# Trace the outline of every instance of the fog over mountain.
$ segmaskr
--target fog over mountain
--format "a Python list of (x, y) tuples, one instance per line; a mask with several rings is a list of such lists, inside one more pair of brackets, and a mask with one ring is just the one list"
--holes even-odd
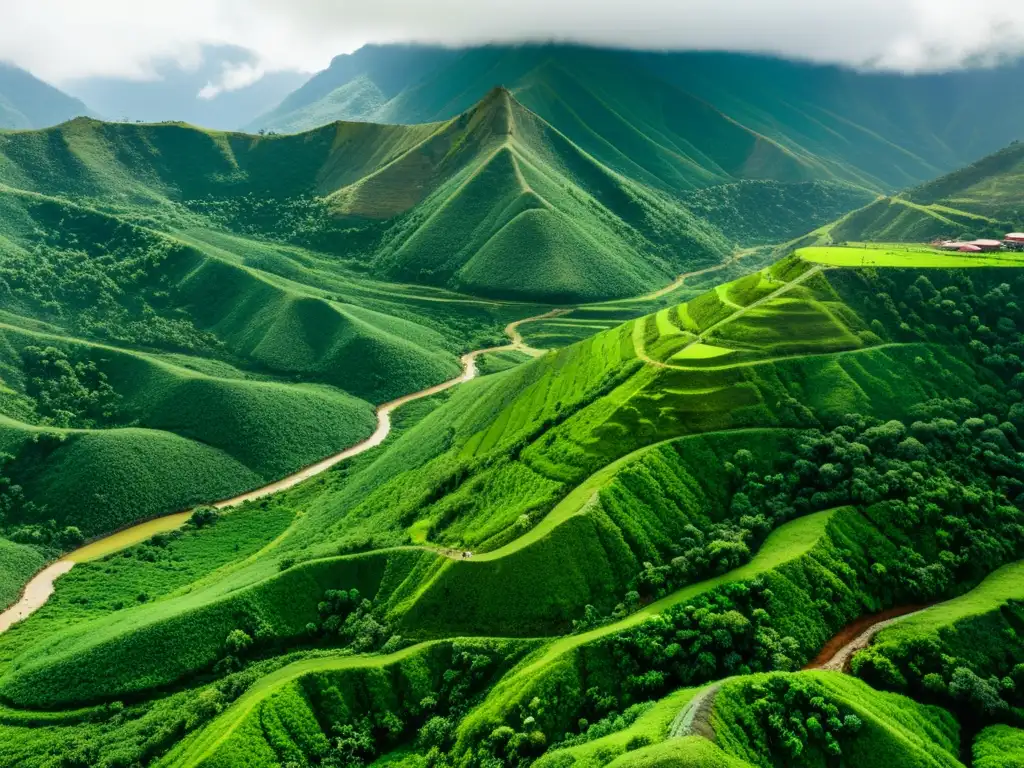
[(1011, 0), (842, 0), (825, 4), (800, 0), (689, 0), (685, 4), (663, 0), (595, 4), (579, 0), (523, 0), (513, 5), (447, 0), (426, 4), (409, 0), (382, 0), (373, 3), (321, 0), (159, 0), (141, 5), (120, 0), (98, 0), (87, 4), (61, 0), (42, 0), (5, 7), (5, 22), (0, 29), (0, 59), (6, 59), (57, 85), (88, 77), (158, 80), (169, 60), (190, 71), (200, 68), (206, 45), (234, 45), (255, 51), (255, 61), (245, 69), (226, 67), (211, 80), (211, 89), (229, 89), (240, 81), (254, 81), (270, 70), (316, 71), (325, 67), (334, 55), (351, 51), (368, 42), (420, 41), (455, 45), (532, 40), (562, 40), (620, 47), (727, 50), (778, 54), (786, 57), (902, 71), (937, 70), (987, 64), (1018, 56), (1024, 49), (1024, 4)]

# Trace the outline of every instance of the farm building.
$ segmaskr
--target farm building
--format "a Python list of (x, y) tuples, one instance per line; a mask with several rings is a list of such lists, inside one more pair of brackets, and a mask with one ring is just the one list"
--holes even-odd
[(975, 246), (979, 251), (997, 251), (1001, 249), (1003, 244), (1000, 240), (978, 239), (970, 242), (969, 245)]
[(1008, 233), (1005, 237), (1003, 243), (1004, 247), (1016, 251), (1024, 251), (1024, 233)]
[(963, 253), (980, 253), (984, 249), (973, 243), (966, 243), (964, 244), (960, 244), (957, 250)]

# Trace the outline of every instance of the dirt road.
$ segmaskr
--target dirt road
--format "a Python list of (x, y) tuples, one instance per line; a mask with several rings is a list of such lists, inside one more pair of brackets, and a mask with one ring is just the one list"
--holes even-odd
[[(476, 359), (482, 354), (499, 351), (517, 350), (537, 357), (545, 352), (527, 346), (518, 331), (519, 325), (556, 316), (565, 310), (553, 310), (542, 314), (510, 323), (504, 330), (512, 342), (502, 346), (475, 350), (461, 356), (462, 373), (455, 378), (382, 404), (376, 410), (377, 426), (371, 435), (355, 445), (281, 479), (245, 493), (211, 503), (217, 509), (228, 508), (294, 487), (344, 461), (378, 446), (384, 442), (391, 430), (391, 413), (410, 402), (437, 394), (477, 377)], [(38, 572), (26, 585), (19, 600), (0, 615), (0, 633), (42, 607), (52, 595), (56, 579), (65, 574), (77, 563), (95, 559), (144, 541), (156, 534), (176, 529), (186, 522), (192, 512), (188, 510), (149, 520), (100, 538), (67, 555)]]

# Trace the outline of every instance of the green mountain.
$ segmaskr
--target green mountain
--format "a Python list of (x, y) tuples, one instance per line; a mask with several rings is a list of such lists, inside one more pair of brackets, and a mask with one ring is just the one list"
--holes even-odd
[(326, 70), (251, 127), (290, 131), (306, 129), (330, 120), (347, 119), (408, 123), (447, 119), (468, 108), (496, 83), (506, 86), (524, 104), (602, 162), (627, 175), (679, 189), (747, 178), (784, 180), (837, 179), (884, 191), (915, 184), (970, 162), (1019, 137), (1020, 114), (1004, 98), (1019, 80), (1022, 65), (941, 75), (913, 76), (857, 73), (849, 70), (745, 55), (695, 52), (656, 54), (552, 45), (484, 46), (456, 51), (428, 47), (372, 46), (337, 60)]
[(529, 311), (423, 287), (418, 289), (372, 278), (362, 262), (268, 238), (265, 231), (312, 231), (311, 241), (334, 234), (333, 219), (315, 191), (340, 189), (412, 148), (436, 129), (375, 129), (360, 153), (348, 151), (366, 137), (362, 126), (335, 126), (293, 141), (206, 132), (180, 125), (107, 124), (82, 118), (45, 131), (0, 134), (0, 317), (4, 478), (16, 488), (2, 517), (5, 531), (59, 552), (78, 536), (94, 536), (131, 523), (262, 486), (351, 446), (374, 431), (373, 406), (450, 378), (459, 373), (458, 354), (501, 338), (501, 328)]
[(606, 168), (499, 88), (473, 108), (447, 123), (412, 126), (337, 124), (296, 136), (264, 137), (207, 132), (181, 125), (139, 126), (78, 121), (41, 133), (0, 137), (0, 182), (35, 192), (103, 201), (103, 207), (150, 205), (172, 217), (178, 205), (228, 218), (228, 229), (285, 237), (274, 210), (308, 211), (311, 218), (297, 242), (329, 251), (357, 263), (376, 278), (440, 286), (488, 297), (563, 302), (633, 295), (660, 287), (681, 272), (722, 260), (732, 248), (723, 236), (670, 198)]
[(60, 123), (76, 117), (91, 114), (91, 110), (81, 101), (36, 78), (28, 72), (12, 65), (0, 62), (0, 130), (40, 128)]
[[(925, 134), (916, 78), (894, 81), (810, 67), (781, 107), (779, 86), (753, 77), (743, 114), (717, 89), (760, 60), (725, 56), (717, 73), (686, 72), (687, 58), (551, 46), (462, 50), (380, 46), (342, 58), (288, 99), (302, 120), (340, 106), (389, 122), (332, 122), (294, 135), (226, 133), (181, 123), (111, 124), (81, 117), (47, 129), (0, 133), (0, 607), (0, 672), (0, 766), (518, 768), (887, 765), (926, 768), (1011, 764), (1021, 750), (1024, 646), (1019, 640), (1024, 554), (1023, 257), (948, 254), (923, 246), (834, 246), (863, 224), (874, 238), (895, 228), (872, 224), (878, 208), (899, 206), (929, 220), (1017, 221), (1019, 145), (890, 199), (876, 192), (974, 150), (953, 123)], [(803, 64), (766, 69), (783, 84)], [(934, 76), (933, 96), (953, 81)]]
[[(971, 262), (971, 269), (931, 266), (926, 255), (894, 250), (887, 268), (834, 267), (833, 249), (808, 248), (762, 269), (412, 407), (393, 439), (336, 474), (70, 570), (45, 608), (0, 637), (0, 757), (11, 765), (64, 761), (179, 766), (362, 764), (827, 766), (836, 763), (959, 767), (973, 745), (981, 757), (1014, 742), (1021, 650), (1014, 637), (1023, 549), (1019, 382), (1020, 262)], [(906, 614), (930, 603), (853, 657), (851, 673), (798, 670), (820, 665), (892, 609)]]
[(940, 238), (973, 239), (977, 237), (1003, 238), (1006, 233), (1024, 229), (1024, 144), (1016, 141), (1008, 147), (959, 170), (908, 190), (894, 197), (882, 198), (844, 218), (833, 230), (833, 239), (854, 241), (865, 240), (922, 242)]

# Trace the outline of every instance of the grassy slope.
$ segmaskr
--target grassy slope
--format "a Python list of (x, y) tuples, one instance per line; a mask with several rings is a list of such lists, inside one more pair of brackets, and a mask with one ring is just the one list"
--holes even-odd
[[(840, 313), (837, 296), (824, 279), (789, 261), (773, 270), (771, 291), (794, 275), (804, 283), (789, 285), (794, 297), (777, 298), (754, 309), (769, 313), (781, 301), (782, 317), (793, 317), (792, 302), (800, 300), (821, 320), (806, 324), (802, 354), (787, 353), (774, 341), (741, 364), (714, 367), (668, 364), (638, 366), (635, 330), (649, 323), (632, 323), (515, 369), (465, 385), (338, 493), (315, 502), (281, 546), (281, 555), (306, 561), (300, 571), (320, 580), (348, 561), (335, 557), (339, 543), (377, 535), (400, 543), (402, 530), (426, 530), (430, 540), (463, 548), (496, 550), (478, 561), (456, 562), (424, 555), (418, 559), (414, 579), (386, 597), (387, 608), (413, 632), (436, 634), (448, 624), (483, 633), (558, 632), (588, 599), (609, 606), (642, 559), (666, 558), (668, 549), (630, 533), (626, 518), (608, 521), (607, 514), (567, 515), (562, 526), (548, 513), (562, 496), (607, 464), (644, 446), (688, 434), (792, 424), (781, 404), (795, 396), (819, 413), (840, 416), (853, 409), (890, 419), (919, 401), (979, 385), (964, 362), (942, 347), (922, 344), (881, 345), (864, 335), (864, 322)], [(280, 636), (296, 635), (314, 615), (316, 595), (283, 611), (269, 600), (298, 575), (276, 573), (273, 560), (248, 566), (224, 582), (205, 587), (182, 599), (140, 607), (135, 615), (103, 620), (47, 649), (37, 649), (29, 666), (50, 677), (57, 667), (80, 679), (79, 665), (104, 666), (128, 647), (170, 647), (200, 615), (210, 631), (194, 637), (188, 658), (146, 658), (147, 672), (101, 683), (131, 690), (174, 678), (214, 660), (236, 601), (256, 600)], [(566, 554), (586, 545), (610, 564), (596, 573), (565, 579)], [(702, 441), (709, 465), (718, 464), (729, 449), (712, 435)], [(948, 372), (941, 380), (919, 374), (914, 359), (931, 359)], [(737, 301), (757, 302), (761, 283), (735, 283)], [(673, 460), (664, 465), (665, 482), (688, 475), (686, 465)], [(652, 519), (652, 530), (670, 540), (671, 525)], [(731, 325), (723, 325), (722, 342), (741, 340)], [(536, 600), (556, 583), (564, 592)], [(754, 310), (733, 323), (741, 331)], [(650, 453), (661, 463), (673, 455)], [(520, 559), (530, 567), (507, 567)], [(514, 541), (539, 523), (535, 533)]]
[(975, 768), (1013, 768), (1024, 763), (1024, 731), (1004, 725), (990, 727), (984, 730), (977, 736), (972, 749)]
[(999, 611), (1001, 607), (1011, 602), (1024, 600), (1024, 561), (1001, 567), (980, 584), (965, 595), (929, 608), (906, 618), (879, 634), (874, 645), (884, 646), (888, 642), (916, 636), (936, 635), (942, 632), (955, 633), (958, 623), (964, 622), (966, 628), (971, 618)]
[[(863, 722), (862, 729), (842, 743), (843, 761), (850, 765), (884, 765), (921, 768), (960, 768), (958, 724), (949, 713), (939, 708), (921, 705), (906, 697), (878, 692), (860, 681), (834, 673), (804, 672), (793, 678), (811, 684), (845, 713), (853, 713)], [(727, 753), (756, 765), (764, 764), (766, 748), (772, 744), (772, 737), (751, 713), (745, 694), (750, 687), (766, 681), (766, 676), (749, 676), (726, 682), (716, 696), (710, 722), (714, 730), (717, 744)], [(787, 765), (824, 766), (832, 764), (821, 748), (810, 747), (796, 760), (782, 762)]]
[[(531, 310), (470, 301), (448, 292), (373, 281), (346, 262), (309, 249), (264, 240), (255, 224), (187, 210), (197, 200), (214, 200), (244, 210), (256, 206), (254, 196), (271, 195), (278, 203), (347, 185), (397, 158), (437, 128), (337, 125), (292, 141), (202, 131), (182, 125), (113, 125), (82, 119), (49, 130), (0, 135), (0, 269), (3, 273), (4, 379), (24, 396), (21, 350), (27, 343), (59, 346), (98, 361), (126, 406), (116, 426), (134, 429), (70, 434), (59, 450), (45, 457), (18, 456), (31, 500), (48, 505), (54, 519), (75, 523), (91, 535), (137, 519), (228, 496), (313, 462), (359, 440), (373, 427), (369, 402), (383, 402), (456, 375), (458, 350), (502, 340), (501, 327)], [(3, 408), (16, 423), (7, 424), (11, 453), (35, 433), (31, 403), (8, 394)], [(225, 222), (244, 231), (236, 235), (222, 228)]]
[[(791, 523), (769, 538), (758, 557), (748, 565), (716, 579), (694, 585), (648, 606), (624, 620), (590, 632), (557, 640), (533, 654), (499, 682), (482, 705), (474, 711), (462, 728), (472, 730), (479, 719), (489, 713), (508, 710), (507, 697), (524, 697), (528, 692), (523, 683), (537, 676), (555, 660), (581, 646), (622, 631), (696, 595), (728, 582), (747, 579), (801, 556), (818, 542), (831, 515), (823, 513)], [(295, 663), (261, 680), (176, 756), (170, 758), (167, 765), (219, 765), (218, 747), (229, 753), (234, 749), (232, 742), (242, 738), (253, 738), (252, 729), (246, 727), (246, 720), (252, 718), (257, 704), (273, 694), (276, 689), (303, 675), (335, 669), (388, 666), (430, 647), (429, 643), (415, 646), (389, 656), (312, 659)]]
[(1024, 190), (1024, 144), (1016, 143), (973, 164), (912, 189), (896, 197), (881, 199), (846, 217), (834, 228), (833, 235), (835, 240), (924, 241), (936, 238), (979, 237), (1000, 238), (1009, 231), (1015, 231), (1024, 226), (1024, 210), (1019, 203)]
[(1024, 258), (1018, 254), (1001, 252), (997, 253), (967, 254), (952, 253), (921, 246), (889, 245), (891, 246), (866, 244), (858, 247), (812, 247), (800, 249), (798, 253), (801, 258), (816, 264), (845, 267), (905, 267), (950, 269), (996, 267), (1019, 268), (1024, 265)]
[[(88, 536), (117, 528), (134, 520), (178, 510), (201, 501), (213, 501), (293, 472), (370, 435), (377, 422), (370, 405), (329, 387), (214, 377), (183, 368), (152, 356), (3, 325), (0, 365), (5, 380), (19, 390), (25, 385), (21, 350), (30, 345), (68, 349), (77, 358), (96, 362), (121, 401), (116, 428), (100, 430), (54, 430), (67, 438), (53, 451), (40, 456), (30, 452), (8, 470), (37, 503), (48, 506), (46, 515), (63, 524), (75, 524)], [(40, 428), (5, 418), (8, 451), (17, 455), (16, 445), (38, 433)]]
[[(147, 205), (146, 216), (181, 217), (176, 203), (229, 218), (229, 226), (270, 227), (281, 238), (291, 229), (309, 241), (362, 263), (381, 276), (461, 288), (483, 294), (520, 298), (569, 300), (629, 295), (663, 284), (684, 266), (717, 260), (727, 247), (717, 231), (658, 193), (609, 169), (499, 90), (463, 115), (445, 123), (408, 126), (337, 123), (297, 136), (257, 137), (201, 130), (178, 124), (135, 126), (76, 120), (48, 131), (0, 136), (0, 184), (44, 194), (101, 200), (105, 209)], [(330, 212), (313, 202), (313, 195), (333, 195)], [(282, 221), (273, 217), (274, 206), (295, 217)], [(188, 156), (187, 164), (168, 160)], [(305, 212), (320, 218), (301, 220)]]
[[(407, 213), (408, 221), (397, 227), (398, 238), (378, 256), (382, 270), (392, 278), (444, 284), (473, 293), (504, 297), (561, 301), (635, 294), (663, 283), (684, 265), (719, 259), (726, 248), (719, 235), (679, 206), (608, 170), (503, 91), (497, 88), (478, 105), (447, 124), (422, 145), (385, 168), (334, 195), (338, 210), (348, 215), (385, 218)], [(417, 179), (418, 185), (410, 188), (409, 178)]]
[[(393, 534), (426, 520), (430, 536), (467, 536), (492, 514), (510, 498), (538, 501), (531, 523), (537, 525), (560, 499), (550, 482), (568, 493), (600, 468), (646, 445), (683, 435), (731, 428), (785, 424), (786, 417), (772, 406), (794, 392), (821, 413), (841, 414), (864, 409), (883, 418), (902, 413), (921, 400), (978, 386), (969, 368), (953, 352), (928, 344), (883, 345), (866, 334), (863, 322), (840, 308), (840, 297), (825, 277), (801, 263), (790, 261), (689, 304), (685, 316), (707, 331), (717, 326), (716, 344), (743, 342), (745, 321), (769, 311), (790, 318), (794, 301), (818, 317), (799, 336), (820, 354), (782, 354), (776, 341), (745, 349), (756, 357), (738, 365), (712, 367), (637, 361), (637, 350), (675, 355), (660, 342), (676, 337), (676, 322), (659, 323), (656, 315), (463, 387), (334, 493), (317, 500), (276, 547), (275, 556), (244, 563), (223, 578), (203, 583), (198, 588), (74, 627), (25, 648), (1, 683), (6, 697), (43, 707), (142, 692), (192, 674), (215, 661), (239, 616), (260, 616), (285, 643), (295, 639), (314, 616), (322, 590), (358, 583), (365, 594), (379, 594), (381, 604), (401, 615), (439, 572), (477, 574), (555, 538), (585, 515), (570, 515), (537, 528), (548, 535), (519, 547), (513, 541), (524, 532), (513, 526), (486, 539), (495, 555), (451, 566), (434, 554), (404, 548), (352, 557), (333, 556), (346, 535), (359, 528)], [(911, 366), (915, 357), (937, 355), (949, 373), (941, 385)], [(558, 548), (536, 571), (561, 578), (566, 551)], [(664, 445), (639, 456), (666, 462), (672, 458)], [(625, 481), (616, 494), (606, 493), (601, 503), (624, 498)], [(278, 565), (287, 555), (301, 562), (281, 572)], [(827, 637), (828, 627), (812, 631), (819, 643)], [(508, 579), (500, 582), (502, 601), (508, 596)], [(722, 306), (734, 322), (721, 325)], [(174, 651), (188, 637), (188, 654)], [(536, 473), (525, 484), (518, 472)], [(637, 538), (638, 553), (650, 545)], [(457, 614), (460, 605), (441, 606)]]

